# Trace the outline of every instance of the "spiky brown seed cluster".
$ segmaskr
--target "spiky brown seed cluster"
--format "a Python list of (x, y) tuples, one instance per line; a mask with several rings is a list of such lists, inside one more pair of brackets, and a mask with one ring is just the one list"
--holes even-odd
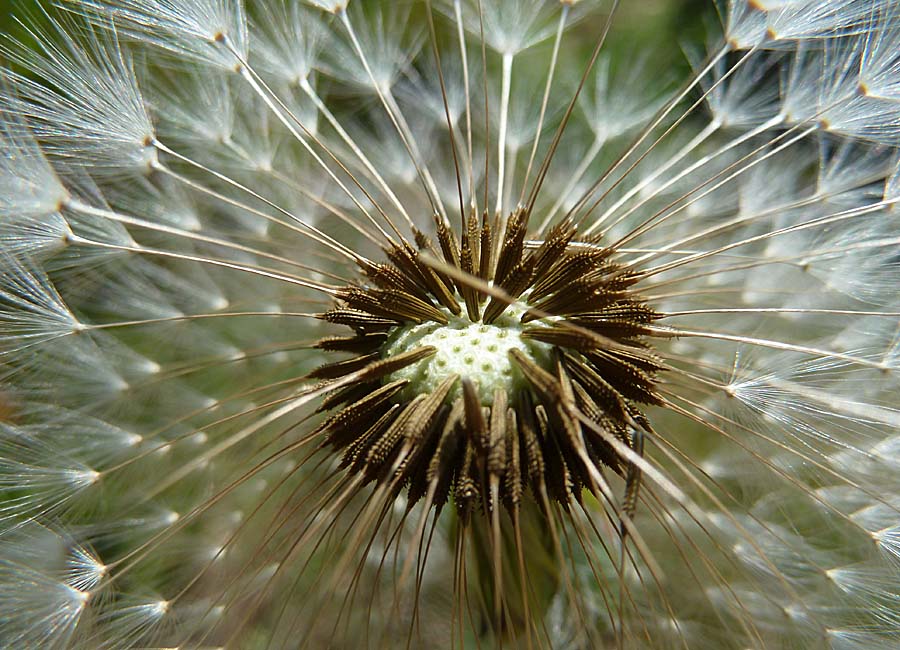
[[(349, 359), (324, 365), (310, 374), (315, 379), (344, 382), (320, 407), (335, 412), (319, 426), (327, 445), (343, 454), (342, 467), (395, 492), (407, 489), (409, 506), (426, 497), (428, 507), (440, 508), (451, 498), (464, 521), (478, 507), (491, 511), (498, 502), (515, 511), (528, 491), (545, 506), (551, 498), (566, 507), (586, 489), (599, 497), (602, 470), (607, 467), (627, 480), (622, 511), (629, 515), (634, 507), (641, 474), (633, 460), (642, 453), (642, 432), (650, 429), (640, 406), (661, 402), (655, 390), (661, 363), (648, 343), (657, 314), (634, 292), (639, 276), (611, 259), (613, 252), (596, 241), (575, 242), (576, 229), (567, 221), (554, 228), (542, 243), (526, 242), (527, 214), (518, 210), (503, 224), (470, 216), (459, 244), (450, 226), (435, 218), (440, 254), (424, 234), (416, 233), (416, 245), (405, 242), (385, 250), (390, 263), (362, 266), (368, 282), (339, 291), (340, 304), (320, 317), (353, 328), (355, 335), (319, 341), (320, 349), (353, 353)], [(434, 346), (415, 346), (400, 352), (387, 343), (398, 329), (427, 322), (446, 327), (450, 318), (488, 325), (496, 323), (513, 304), (521, 315), (511, 334), (532, 345), (537, 342), (550, 353), (530, 356), (527, 345), (508, 349), (515, 379), (513, 383), (481, 388), (464, 372), (437, 377), (433, 390), (417, 392), (408, 379), (396, 377), (399, 369), (424, 363), (438, 351)]]

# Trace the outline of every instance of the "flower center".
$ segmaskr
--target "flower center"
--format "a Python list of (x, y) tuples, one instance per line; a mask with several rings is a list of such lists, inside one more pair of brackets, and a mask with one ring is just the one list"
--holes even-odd
[[(389, 376), (385, 381), (408, 380), (408, 385), (400, 394), (400, 398), (406, 400), (424, 393), (431, 393), (449, 376), (467, 377), (474, 385), (482, 406), (491, 406), (494, 392), (498, 388), (511, 395), (521, 388), (524, 379), (510, 359), (510, 351), (514, 349), (526, 354), (542, 367), (548, 367), (552, 346), (521, 337), (524, 327), (520, 320), (523, 311), (512, 306), (491, 324), (473, 323), (465, 316), (454, 316), (448, 312), (448, 322), (445, 326), (434, 322), (400, 326), (390, 336), (382, 349), (382, 357), (387, 359), (422, 346), (433, 346), (436, 351), (434, 355), (418, 363), (401, 369)], [(460, 395), (460, 385), (456, 384), (449, 395), (451, 399)]]

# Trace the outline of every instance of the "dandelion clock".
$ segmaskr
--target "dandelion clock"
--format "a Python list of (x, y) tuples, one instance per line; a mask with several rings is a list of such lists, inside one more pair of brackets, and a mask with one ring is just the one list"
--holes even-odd
[(608, 45), (633, 0), (348, 0), (62, 0), (49, 11), (22, 11), (24, 41), (4, 40), (0, 113), (0, 647), (14, 649), (299, 649), (402, 648), (887, 650), (900, 647), (900, 293), (900, 6), (894, 0), (722, 0), (705, 44), (670, 65)]

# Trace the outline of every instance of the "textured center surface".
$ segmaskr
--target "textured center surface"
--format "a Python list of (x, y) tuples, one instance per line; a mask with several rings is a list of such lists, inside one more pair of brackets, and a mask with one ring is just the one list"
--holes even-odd
[[(449, 315), (447, 326), (432, 322), (399, 327), (388, 340), (381, 356), (388, 358), (420, 346), (434, 346), (438, 351), (429, 358), (393, 373), (386, 380), (408, 379), (410, 383), (400, 395), (408, 400), (418, 394), (431, 393), (446, 378), (454, 374), (468, 378), (475, 384), (482, 405), (490, 406), (496, 387), (510, 392), (522, 378), (511, 362), (508, 354), (510, 350), (517, 349), (527, 354), (542, 366), (549, 358), (550, 345), (520, 338), (523, 327), (520, 321), (521, 310), (512, 307), (492, 324), (473, 323), (466, 318)], [(451, 395), (459, 394), (458, 383)]]

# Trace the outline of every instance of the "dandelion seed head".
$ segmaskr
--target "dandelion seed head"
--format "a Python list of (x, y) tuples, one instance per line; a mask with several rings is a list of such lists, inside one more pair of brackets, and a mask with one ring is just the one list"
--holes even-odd
[(117, 0), (78, 1), (70, 2), (70, 10), (83, 15), (101, 27), (108, 27), (114, 22), (117, 28), (130, 37), (148, 42), (178, 55), (186, 56), (213, 65), (232, 70), (247, 53), (247, 27), (243, 4), (234, 0), (192, 0), (188, 2)]
[(723, 26), (681, 54), (667, 51), (665, 38), (616, 44), (634, 8), (615, 2), (433, 0), (426, 3), (311, 0), (68, 0), (26, 29), (29, 43), (6, 40), (0, 114), (0, 639), (25, 648), (274, 647), (770, 648), (892, 649), (900, 638), (896, 590), (900, 560), (898, 239), (898, 12), (893, 2), (769, 0), (719, 2)]

